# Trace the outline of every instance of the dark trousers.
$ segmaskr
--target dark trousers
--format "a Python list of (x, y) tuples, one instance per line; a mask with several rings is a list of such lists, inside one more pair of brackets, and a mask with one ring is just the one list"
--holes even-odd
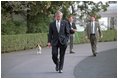
[(70, 35), (70, 52), (72, 52), (73, 46), (73, 35)]
[(93, 54), (97, 51), (96, 50), (97, 39), (95, 35), (96, 34), (90, 34), (90, 38), (91, 46)]
[[(59, 42), (57, 46), (52, 46), (52, 57), (53, 61), (56, 65), (59, 64), (59, 69), (63, 69), (64, 59), (65, 53), (67, 46), (68, 45), (61, 45)], [(60, 49), (59, 53), (58, 50), (58, 49)], [(58, 56), (58, 52), (59, 54), (59, 59)]]

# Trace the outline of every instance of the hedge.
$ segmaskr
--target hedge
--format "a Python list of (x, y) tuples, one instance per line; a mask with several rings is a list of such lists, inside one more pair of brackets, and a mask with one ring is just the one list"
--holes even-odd
[(36, 34), (29, 34), (15, 35), (2, 35), (1, 38), (1, 51), (3, 52), (7, 52), (19, 50), (22, 50), (34, 48), (38, 45), (36, 44), (39, 44), (44, 47), (45, 46), (47, 45), (47, 34), (45, 33), (38, 33)]
[[(2, 53), (7, 52), (15, 51), (19, 50), (23, 50), (28, 49), (35, 48), (37, 44), (39, 44), (43, 47), (45, 47), (47, 44), (47, 33), (37, 33), (33, 34), (26, 34), (12, 35), (1, 35), (1, 51)], [(117, 31), (115, 30), (106, 30), (108, 31), (104, 31), (103, 34), (103, 38), (98, 41), (100, 41), (104, 42), (109, 41), (116, 41), (117, 39)], [(75, 36), (74, 43), (77, 44), (82, 43), (86, 43), (90, 41), (87, 39), (85, 39), (85, 35), (84, 32), (77, 32), (76, 34), (75, 32)]]
[[(101, 42), (114, 41), (118, 40), (117, 39), (117, 30), (108, 30), (106, 31), (102, 31), (103, 36), (101, 40), (101, 38), (98, 38), (98, 41)], [(75, 37), (74, 42), (75, 44), (82, 43), (88, 43), (89, 41), (89, 40), (85, 38), (85, 33), (83, 32), (77, 32), (76, 34), (75, 32)]]

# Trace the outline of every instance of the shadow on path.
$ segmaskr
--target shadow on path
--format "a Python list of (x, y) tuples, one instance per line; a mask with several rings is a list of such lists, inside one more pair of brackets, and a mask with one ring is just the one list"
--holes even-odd
[(78, 64), (76, 66), (74, 69), (74, 76), (78, 78), (116, 78), (117, 76), (117, 48), (111, 50), (100, 52), (99, 55), (98, 53), (96, 57), (87, 57), (87, 58), (83, 60)]

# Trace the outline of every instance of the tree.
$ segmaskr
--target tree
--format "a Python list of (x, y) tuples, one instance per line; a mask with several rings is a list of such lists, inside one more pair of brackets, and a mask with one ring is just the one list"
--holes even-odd
[[(14, 29), (14, 34), (21, 33), (22, 33), (26, 32), (27, 33), (31, 33), (46, 32), (48, 31), (48, 27), (49, 23), (53, 20), (53, 17), (55, 13), (57, 10), (61, 10), (62, 11), (64, 15), (63, 14), (63, 19), (66, 19), (68, 15), (72, 14), (73, 15), (77, 15), (79, 18), (84, 19), (88, 17), (86, 16), (96, 15), (94, 16), (100, 17), (98, 13), (100, 11), (106, 11), (108, 6), (108, 3), (103, 4), (102, 2), (95, 3), (92, 1), (2, 1), (1, 4), (2, 26), (2, 33), (6, 32), (5, 29), (10, 28)], [(13, 18), (14, 14), (18, 15), (22, 15), (25, 19), (27, 23), (26, 22), (26, 26), (22, 23), (24, 22), (19, 23), (13, 20)], [(22, 28), (25, 27), (23, 32), (22, 29), (20, 30), (22, 31), (17, 32), (19, 30), (16, 30)], [(71, 6), (72, 12), (69, 9)], [(10, 24), (12, 24), (8, 26), (10, 27), (7, 27), (9, 23)], [(9, 33), (7, 32), (7, 34), (11, 34)], [(23, 27), (21, 27), (22, 26), (23, 24)], [(20, 25), (18, 24), (22, 24)], [(13, 26), (15, 27), (12, 27)]]
[(1, 16), (2, 14), (1, 18), (2, 16), (1, 24), (2, 34), (13, 34), (26, 33), (27, 27), (25, 22), (23, 21), (15, 21), (14, 19), (14, 15), (18, 15), (19, 14), (25, 17), (25, 15), (24, 15), (26, 11), (25, 10), (25, 6), (27, 5), (24, 5), (24, 7), (20, 4), (24, 4), (22, 2), (16, 1), (2, 1), (1, 4)]
[(107, 2), (103, 4), (104, 3), (100, 1), (96, 3), (92, 1), (77, 1), (75, 2), (78, 8), (73, 10), (75, 11), (73, 12), (77, 12), (76, 13), (81, 19), (84, 18), (88, 17), (89, 16), (97, 16), (95, 17), (100, 18), (100, 15), (98, 13), (101, 11), (106, 11), (108, 6), (109, 6), (108, 3), (109, 2)]
[[(49, 24), (54, 15), (57, 10), (61, 10), (64, 14), (64, 20), (68, 14), (69, 16), (69, 12), (68, 8), (72, 2), (60, 1), (36, 1), (38, 2), (34, 2), (32, 5), (31, 2), (28, 6), (30, 9), (28, 12), (27, 18), (28, 22), (27, 20), (28, 24), (27, 22), (28, 28), (28, 29), (27, 33), (34, 32), (45, 32), (43, 31), (47, 32), (48, 30), (48, 27), (47, 27)], [(47, 30), (43, 30), (45, 27)], [(33, 28), (31, 27), (34, 26)]]

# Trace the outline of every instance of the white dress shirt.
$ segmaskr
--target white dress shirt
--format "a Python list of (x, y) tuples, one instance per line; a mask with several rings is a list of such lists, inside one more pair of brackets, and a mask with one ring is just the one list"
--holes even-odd
[(95, 21), (92, 21), (91, 24), (92, 30), (92, 34), (95, 34)]
[(58, 33), (60, 30), (60, 21), (57, 21), (56, 19), (56, 25)]
[(72, 21), (71, 23), (70, 21), (71, 29), (73, 29), (72, 25)]

